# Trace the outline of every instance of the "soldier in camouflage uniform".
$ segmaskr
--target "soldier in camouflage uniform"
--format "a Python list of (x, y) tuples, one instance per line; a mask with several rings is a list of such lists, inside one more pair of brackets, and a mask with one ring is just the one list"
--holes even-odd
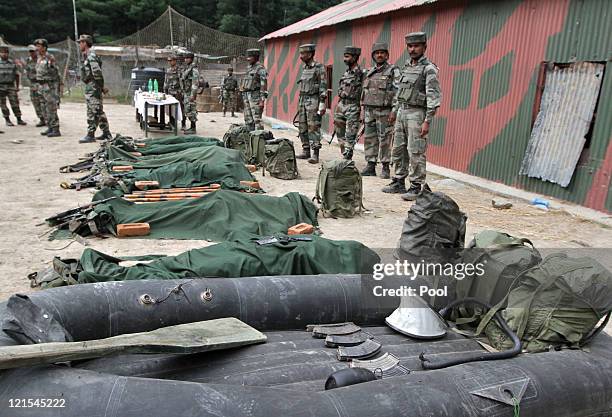
[(181, 84), (182, 88), (185, 117), (189, 119), (190, 123), (190, 128), (183, 131), (186, 134), (196, 134), (197, 110), (196, 99), (199, 86), (199, 72), (195, 63), (193, 62), (194, 56), (193, 52), (188, 52), (184, 55), (185, 65), (181, 74)]
[[(108, 140), (112, 139), (107, 118), (103, 108), (103, 94), (107, 94), (108, 90), (104, 85), (104, 79), (102, 71), (102, 63), (100, 59), (91, 48), (93, 45), (93, 38), (89, 35), (81, 35), (78, 40), (79, 46), (84, 58), (81, 68), (81, 80), (84, 85), (84, 92), (87, 108), (87, 122), (88, 128), (86, 136), (79, 140), (80, 143), (88, 143), (96, 140)], [(99, 126), (103, 133), (98, 137), (94, 137), (96, 129)]]
[(314, 60), (316, 45), (312, 44), (307, 44), (299, 46), (300, 58), (304, 64), (302, 70), (301, 78), (298, 80), (300, 93), (298, 104), (299, 136), (302, 144), (303, 152), (296, 158), (303, 159), (308, 159), (308, 162), (315, 164), (319, 162), (319, 150), (321, 147), (321, 120), (326, 111), (327, 89), (327, 80), (325, 67)]
[(47, 127), (45, 131), (41, 132), (41, 135), (51, 137), (61, 136), (59, 128), (59, 119), (57, 114), (58, 98), (56, 94), (56, 88), (59, 72), (57, 68), (55, 59), (52, 55), (47, 53), (48, 43), (46, 39), (37, 39), (34, 43), (38, 52), (38, 57), (36, 67), (36, 77), (38, 84)]
[(387, 43), (375, 43), (372, 48), (372, 55), (375, 65), (366, 72), (364, 79), (362, 102), (364, 109), (365, 137), (364, 141), (365, 155), (367, 167), (360, 173), (364, 176), (375, 176), (377, 160), (382, 163), (381, 178), (386, 179), (390, 178), (390, 171), (391, 149), (393, 138), (393, 125), (390, 121), (390, 115), (400, 73), (399, 68), (387, 62), (389, 55)]
[[(172, 96), (178, 100), (181, 108), (181, 113), (184, 114), (183, 107), (183, 98), (180, 79), (181, 73), (179, 66), (177, 64), (177, 57), (174, 55), (170, 55), (167, 59), (169, 66), (165, 72), (164, 87), (164, 93)], [(184, 120), (185, 119), (181, 120), (182, 128), (185, 128)], [(178, 121), (174, 121), (174, 123), (178, 123)]]
[(338, 92), (339, 100), (334, 112), (334, 124), (343, 157), (348, 160), (352, 159), (355, 144), (357, 140), (357, 135), (359, 130), (361, 109), (360, 102), (362, 92), (363, 72), (358, 63), (361, 52), (360, 48), (353, 46), (346, 46), (344, 50), (344, 62), (348, 68), (340, 79)]
[(263, 129), (262, 117), (265, 101), (268, 95), (267, 88), (267, 72), (263, 65), (259, 62), (260, 54), (259, 49), (250, 49), (246, 51), (247, 55), (248, 66), (245, 74), (240, 83), (240, 91), (242, 95), (244, 106), (244, 117), (245, 123), (250, 131)]
[(10, 119), (10, 113), (6, 103), (7, 97), (19, 125), (27, 125), (21, 118), (21, 113), (17, 93), (19, 89), (20, 81), (20, 74), (17, 66), (9, 57), (9, 50), (8, 46), (1, 45), (0, 48), (0, 106), (3, 115), (6, 121), (7, 126), (15, 126)]
[[(402, 199), (409, 201), (415, 200), (421, 192), (426, 178), (426, 154), (427, 141), (430, 125), (441, 101), (441, 92), (438, 77), (438, 68), (424, 56), (427, 47), (426, 40), (426, 34), (422, 32), (415, 32), (406, 35), (407, 50), (410, 56), (402, 70), (391, 116), (395, 123), (393, 149), (392, 153), (395, 172), (392, 182), (382, 190), (387, 193), (402, 193)], [(405, 186), (405, 179), (407, 175), (410, 180), (410, 188), (406, 193)]]
[(29, 56), (26, 61), (26, 75), (30, 83), (30, 98), (36, 114), (39, 119), (39, 123), (35, 127), (41, 127), (46, 125), (44, 118), (44, 110), (42, 106), (42, 103), (36, 78), (36, 68), (37, 56), (36, 47), (33, 45), (28, 45)]
[(228, 70), (228, 74), (223, 78), (222, 85), (222, 95), (221, 97), (223, 105), (223, 115), (225, 118), (227, 109), (229, 108), (231, 112), (231, 116), (235, 118), (236, 100), (236, 91), (238, 87), (238, 82), (237, 78), (233, 73), (233, 68), (229, 66)]

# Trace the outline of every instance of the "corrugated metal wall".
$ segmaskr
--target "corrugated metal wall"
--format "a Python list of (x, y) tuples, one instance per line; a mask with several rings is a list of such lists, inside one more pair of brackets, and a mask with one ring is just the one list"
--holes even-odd
[[(444, 99), (432, 128), (428, 158), (433, 163), (511, 185), (574, 202), (603, 211), (612, 212), (612, 194), (610, 190), (612, 162), (612, 70), (608, 61), (596, 113), (597, 117), (588, 147), (583, 152), (568, 188), (518, 174), (530, 136), (541, 62), (607, 61), (612, 58), (612, 38), (609, 31), (609, 24), (612, 14), (612, 0), (512, 0), (480, 1), (442, 1), (435, 4), (349, 22), (334, 27), (266, 41), (266, 62), (270, 75), (270, 99), (265, 112), (270, 116), (291, 121), (296, 111), (297, 99), (296, 80), (300, 70), (297, 48), (300, 43), (313, 42), (318, 44), (317, 59), (327, 65), (333, 65), (334, 90), (343, 71), (342, 52), (343, 45), (354, 44), (368, 51), (373, 42), (382, 40), (391, 42), (391, 60), (402, 64), (406, 60), (403, 36), (410, 31), (423, 30), (431, 34), (427, 54), (439, 67)], [(370, 65), (370, 56), (365, 52), (361, 63)], [(331, 117), (325, 116), (324, 127), (331, 129)]]

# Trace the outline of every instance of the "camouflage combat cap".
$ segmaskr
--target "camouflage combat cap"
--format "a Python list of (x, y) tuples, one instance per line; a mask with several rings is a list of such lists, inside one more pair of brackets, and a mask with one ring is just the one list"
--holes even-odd
[(258, 49), (248, 49), (246, 52), (247, 57), (253, 56), (258, 57), (260, 56), (260, 50)]
[(381, 42), (379, 43), (374, 43), (372, 47), (372, 53), (374, 53), (378, 51), (384, 51), (389, 52), (389, 47), (387, 43)]
[(9, 50), (9, 46), (7, 45), (0, 45), (0, 51), (1, 51), (5, 52), (4, 51), (8, 52)]
[(190, 51), (186, 51), (181, 55), (185, 58), (194, 58), (194, 53)]
[(78, 39), (77, 42), (83, 42), (88, 43), (86, 44), (90, 46), (93, 45), (93, 39), (91, 35), (85, 34), (81, 34)]
[(304, 44), (299, 46), (299, 52), (312, 52), (314, 53), (316, 49), (316, 45), (314, 44)]
[(36, 52), (36, 49), (35, 45), (31, 44), (27, 46), (29, 52)]
[(47, 40), (43, 38), (39, 38), (34, 41), (34, 45), (41, 45), (45, 47), (48, 47), (48, 42)]
[(353, 46), (345, 46), (344, 51), (345, 54), (358, 55), (362, 54), (361, 53), (361, 48)]
[(229, 67), (227, 68), (228, 72), (233, 72), (233, 67)]
[(406, 35), (405, 38), (406, 43), (409, 44), (427, 43), (427, 36), (425, 32), (413, 32)]
[(167, 61), (177, 60), (177, 56), (174, 54), (172, 54), (167, 57)]

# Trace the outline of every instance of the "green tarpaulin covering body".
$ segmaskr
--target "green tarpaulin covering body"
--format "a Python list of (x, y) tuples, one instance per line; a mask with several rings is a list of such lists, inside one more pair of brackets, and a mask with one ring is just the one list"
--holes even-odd
[[(203, 239), (218, 241), (231, 240), (233, 236), (242, 233), (247, 233), (264, 236), (276, 233), (286, 233), (288, 228), (299, 223), (306, 223), (317, 225), (317, 209), (308, 198), (298, 193), (292, 192), (281, 197), (277, 197), (226, 190), (219, 190), (196, 199), (141, 204), (137, 204), (118, 198), (94, 207), (96, 225), (101, 232), (115, 233), (117, 224), (148, 222), (152, 231), (146, 238)], [(113, 196), (112, 190), (101, 190), (96, 196), (96, 200)]]
[(245, 163), (242, 155), (240, 151), (214, 146), (204, 146), (187, 149), (182, 151), (169, 154), (136, 157), (127, 152), (117, 148), (113, 148), (108, 152), (109, 166), (126, 165), (131, 165), (135, 169), (147, 169), (156, 168), (177, 162), (202, 162), (206, 163), (219, 162), (240, 162)]
[[(371, 273), (374, 264), (380, 262), (378, 255), (370, 249), (356, 241), (334, 241), (311, 235), (312, 241), (292, 241), (260, 245), (255, 242), (256, 238), (230, 242), (224, 242), (203, 248), (191, 250), (176, 256), (161, 257), (149, 263), (144, 263), (126, 267), (118, 265), (122, 259), (113, 257), (91, 249), (85, 249), (80, 260), (81, 270), (78, 274), (78, 283), (148, 279), (175, 279), (191, 277), (234, 277), (274, 275), (306, 275), (346, 273), (350, 274)], [(287, 238), (279, 235), (279, 239)]]
[(138, 169), (128, 172), (121, 176), (122, 180), (131, 191), (136, 188), (132, 185), (137, 181), (157, 181), (160, 188), (189, 187), (206, 185), (214, 183), (225, 184), (230, 188), (239, 188), (241, 181), (254, 181), (255, 179), (242, 162), (183, 162), (174, 163), (157, 168), (147, 169)]
[(145, 144), (144, 148), (133, 145), (136, 141), (129, 137), (117, 136), (108, 146), (108, 153), (110, 160), (119, 157), (118, 151), (133, 152), (138, 152), (144, 155), (159, 155), (177, 152), (196, 147), (211, 146), (216, 146), (223, 147), (223, 143), (219, 140), (215, 138), (204, 137), (193, 135), (187, 136), (172, 136), (156, 139), (140, 142)]

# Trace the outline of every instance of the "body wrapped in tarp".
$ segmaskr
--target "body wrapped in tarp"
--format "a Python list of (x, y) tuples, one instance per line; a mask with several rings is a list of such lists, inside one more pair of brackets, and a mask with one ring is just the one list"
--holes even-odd
[(115, 149), (117, 158), (109, 161), (109, 166), (129, 165), (136, 169), (145, 169), (156, 168), (176, 162), (240, 162), (244, 163), (244, 158), (240, 151), (238, 151), (217, 146), (203, 146), (187, 149), (182, 151), (169, 154), (157, 155), (152, 155), (136, 157), (125, 151), (119, 149)]
[[(79, 265), (73, 273), (76, 283), (152, 279), (176, 279), (194, 277), (232, 277), (289, 275), (347, 274), (371, 273), (374, 264), (381, 261), (377, 254), (359, 242), (353, 241), (335, 241), (316, 236), (309, 236), (310, 241), (292, 240), (292, 236), (276, 235), (279, 242), (261, 245), (256, 243), (257, 237), (249, 238), (248, 236), (236, 241), (219, 243), (211, 246), (191, 250), (175, 256), (162, 256), (148, 263), (141, 263), (131, 266), (122, 266), (118, 264), (123, 260), (91, 249), (85, 249), (79, 261)], [(137, 256), (128, 260), (140, 260)], [(143, 257), (144, 261), (151, 258)]]
[[(99, 232), (115, 234), (117, 224), (134, 223), (149, 223), (151, 231), (147, 238), (159, 239), (163, 238), (178, 239), (206, 239), (216, 241), (230, 240), (238, 233), (248, 233), (265, 236), (276, 233), (286, 233), (288, 228), (299, 223), (317, 224), (317, 209), (307, 197), (295, 192), (278, 197), (227, 190), (219, 190), (195, 199), (137, 204), (118, 198), (96, 205), (84, 225), (74, 231), (84, 236), (92, 233), (87, 225), (88, 221), (94, 221)], [(96, 194), (97, 200), (113, 196), (112, 190), (106, 189)]]
[[(177, 152), (196, 147), (211, 146), (219, 146), (223, 147), (223, 143), (219, 140), (215, 138), (205, 137), (193, 135), (185, 136), (172, 136), (144, 141), (134, 140), (130, 137), (118, 135), (108, 144), (108, 153), (109, 159), (115, 159), (121, 156), (115, 152), (119, 150), (127, 152), (138, 152), (144, 155), (159, 155)], [(145, 146), (135, 146), (136, 142), (145, 144)]]
[(224, 184), (226, 188), (238, 189), (240, 185), (240, 181), (254, 181), (255, 179), (242, 162), (186, 162), (182, 161), (159, 167), (160, 168), (138, 169), (127, 172), (119, 177), (131, 192), (135, 189), (134, 184), (137, 181), (157, 181), (160, 188), (191, 187), (208, 185), (214, 183)]

